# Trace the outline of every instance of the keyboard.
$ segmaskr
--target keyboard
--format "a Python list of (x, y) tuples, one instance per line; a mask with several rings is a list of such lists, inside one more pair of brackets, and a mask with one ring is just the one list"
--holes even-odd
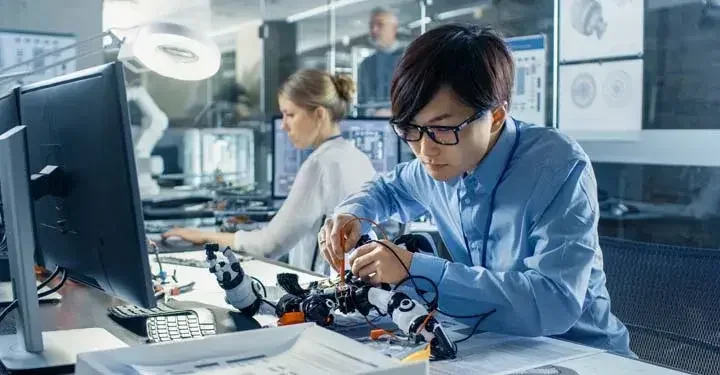
[[(182, 313), (184, 314), (161, 315), (148, 318), (146, 321), (147, 338), (149, 343), (156, 343), (189, 339), (212, 335), (216, 335), (214, 320), (210, 311), (203, 311), (189, 310)], [(201, 315), (209, 314), (210, 318), (201, 319)]]
[(120, 325), (140, 336), (146, 337), (149, 343), (155, 343), (182, 340), (212, 335), (216, 335), (216, 328), (214, 315), (210, 309), (201, 307), (183, 308), (177, 308), (160, 303), (156, 308), (149, 309), (129, 304), (114, 306), (108, 309), (109, 316)]

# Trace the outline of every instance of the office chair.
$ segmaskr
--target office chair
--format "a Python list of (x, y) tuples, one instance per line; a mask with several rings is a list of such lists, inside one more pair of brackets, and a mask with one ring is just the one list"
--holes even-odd
[(630, 241), (617, 238), (601, 237), (600, 242), (604, 258), (604, 264), (613, 312), (629, 329), (631, 349), (642, 359), (662, 365), (698, 374), (720, 374), (720, 286), (720, 249), (704, 249)]

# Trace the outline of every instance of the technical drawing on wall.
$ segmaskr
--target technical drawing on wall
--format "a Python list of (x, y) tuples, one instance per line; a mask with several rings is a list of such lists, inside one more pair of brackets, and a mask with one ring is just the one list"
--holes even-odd
[(571, 8), (572, 24), (573, 28), (580, 33), (586, 36), (590, 36), (594, 34), (598, 39), (602, 38), (607, 27), (607, 23), (603, 17), (602, 10), (602, 5), (596, 0), (575, 0), (572, 4)]
[(559, 53), (561, 62), (566, 62), (606, 58), (630, 56), (642, 57), (644, 44), (644, 0), (560, 0), (560, 30), (559, 34), (560, 44)]
[[(33, 59), (43, 54), (72, 45), (76, 42), (75, 37), (69, 34), (47, 34), (28, 31), (18, 31), (0, 30), (0, 69)], [(43, 59), (34, 60), (27, 65), (19, 68), (11, 73), (20, 73), (30, 71), (38, 71), (31, 75), (23, 77), (22, 82), (27, 84), (69, 73), (75, 71), (75, 61), (68, 62), (49, 69), (41, 69), (63, 60), (72, 59), (76, 54), (74, 47), (59, 53), (48, 56)]]
[(515, 64), (515, 81), (510, 112), (513, 117), (519, 120), (538, 125), (546, 125), (546, 88), (547, 62), (546, 39), (544, 35), (533, 35), (505, 39), (512, 51)]
[(613, 62), (563, 65), (559, 69), (559, 89), (558, 94), (559, 116), (558, 126), (559, 130), (587, 134), (621, 134), (635, 132), (642, 130), (643, 61), (639, 59)]
[(593, 76), (588, 73), (579, 73), (573, 80), (571, 91), (571, 94), (573, 102), (577, 107), (586, 108), (592, 104), (596, 95), (596, 84)]
[(603, 84), (603, 97), (609, 107), (614, 108), (626, 107), (632, 94), (632, 80), (629, 74), (622, 70), (617, 70), (609, 73)]

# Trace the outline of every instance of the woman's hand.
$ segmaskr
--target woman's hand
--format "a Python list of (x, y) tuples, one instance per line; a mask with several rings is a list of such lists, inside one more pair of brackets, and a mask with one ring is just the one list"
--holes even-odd
[(195, 245), (203, 245), (210, 242), (214, 242), (208, 236), (211, 232), (194, 229), (184, 228), (174, 228), (162, 234), (162, 239), (164, 240), (170, 237), (178, 237)]
[(371, 242), (359, 247), (349, 260), (353, 274), (376, 285), (381, 283), (396, 284), (409, 276), (407, 269), (409, 269), (412, 261), (413, 254), (407, 250), (392, 243), (392, 242), (385, 240), (377, 242)]

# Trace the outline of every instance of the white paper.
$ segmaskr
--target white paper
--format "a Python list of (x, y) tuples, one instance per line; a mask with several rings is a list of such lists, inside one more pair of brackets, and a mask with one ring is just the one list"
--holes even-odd
[(546, 125), (546, 88), (547, 62), (546, 39), (544, 35), (531, 35), (527, 36), (509, 38), (505, 40), (511, 49), (515, 66), (515, 80), (510, 111), (511, 116), (522, 121), (542, 126)]
[(560, 7), (559, 58), (561, 63), (573, 61), (624, 56), (641, 56), (644, 48), (644, 0), (560, 0)]
[(601, 375), (605, 374), (622, 375), (678, 375), (686, 373), (655, 365), (639, 360), (624, 357), (609, 353), (600, 353), (591, 356), (557, 363), (552, 366), (558, 369), (568, 369), (583, 375)]
[(310, 375), (367, 372), (380, 369), (394, 364), (393, 360), (377, 362), (377, 358), (370, 360), (363, 359), (350, 353), (346, 353), (340, 348), (336, 348), (322, 341), (314, 340), (301, 336), (290, 349), (278, 355), (272, 356), (267, 356), (247, 354), (240, 357), (218, 358), (192, 362), (184, 362), (175, 364), (152, 366), (131, 366), (137, 374), (148, 375), (192, 374), (219, 375), (241, 374), (248, 375), (276, 375), (280, 373), (291, 373), (297, 375)]
[(531, 338), (519, 337), (490, 333), (482, 333), (474, 336), (465, 342), (458, 344), (458, 355), (456, 359), (448, 361), (431, 362), (431, 373), (436, 375), (455, 374), (506, 374), (521, 371), (602, 352), (602, 350), (587, 347), (548, 338)]
[(561, 131), (573, 134), (596, 133), (636, 134), (642, 130), (643, 86), (643, 60), (630, 60), (597, 64), (586, 64), (566, 65), (559, 67), (559, 116), (558, 127)]

